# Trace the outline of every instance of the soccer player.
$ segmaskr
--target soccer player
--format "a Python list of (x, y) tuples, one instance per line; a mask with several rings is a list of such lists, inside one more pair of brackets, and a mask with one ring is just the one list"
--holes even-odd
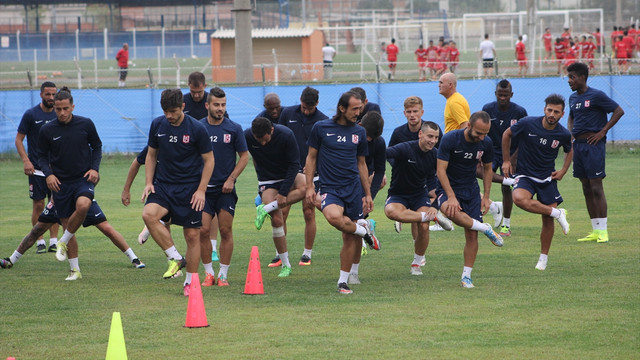
[(128, 74), (128, 69), (129, 53), (128, 51), (129, 47), (127, 43), (123, 43), (122, 48), (117, 52), (116, 57), (117, 63), (119, 70), (119, 76), (118, 87), (126, 87), (126, 78)]
[[(208, 116), (200, 121), (206, 127), (213, 150), (215, 166), (207, 188), (205, 205), (202, 214), (202, 226), (200, 230), (200, 241), (201, 259), (207, 275), (201, 286), (212, 286), (216, 283), (215, 274), (212, 265), (212, 254), (215, 247), (214, 240), (210, 240), (210, 225), (214, 216), (218, 219), (221, 240), (219, 261), (220, 265), (217, 282), (218, 286), (229, 286), (227, 276), (233, 249), (233, 235), (232, 228), (236, 205), (238, 199), (235, 188), (235, 182), (248, 163), (248, 149), (241, 126), (224, 117), (227, 101), (225, 92), (220, 87), (215, 87), (210, 90), (207, 101)], [(236, 163), (236, 153), (239, 157)]]
[(306, 192), (307, 201), (312, 202), (317, 197), (313, 184), (313, 176), (317, 170), (321, 180), (320, 191), (322, 212), (328, 222), (342, 233), (343, 244), (340, 256), (340, 274), (337, 285), (338, 293), (350, 295), (353, 291), (348, 287), (347, 283), (357, 249), (363, 237), (372, 248), (380, 248), (376, 238), (370, 231), (363, 215), (373, 210), (373, 201), (371, 196), (365, 159), (367, 152), (366, 133), (363, 127), (356, 126), (357, 118), (362, 108), (362, 100), (356, 92), (348, 91), (340, 96), (335, 116), (331, 119), (320, 121), (314, 125), (308, 140), (309, 149), (305, 169), (307, 187)]
[[(502, 138), (504, 131), (514, 124), (520, 119), (528, 115), (525, 109), (519, 105), (511, 101), (513, 94), (511, 82), (503, 78), (497, 85), (495, 91), (496, 101), (484, 105), (482, 110), (489, 114), (491, 121), (491, 125), (489, 136), (493, 143), (494, 158), (492, 166), (493, 172), (492, 182), (501, 184), (503, 213), (501, 224), (493, 224), (500, 227), (499, 233), (503, 237), (511, 235), (511, 226), (510, 219), (513, 207), (513, 203), (511, 187), (514, 183), (514, 179), (502, 175), (498, 175), (498, 168), (501, 172), (502, 158)], [(515, 157), (512, 161), (515, 167), (516, 162), (515, 159), (517, 146), (515, 142), (508, 156)], [(478, 177), (482, 178), (482, 166), (478, 166)]]
[(455, 41), (451, 40), (449, 43), (449, 68), (450, 72), (455, 74), (456, 71), (459, 63), (459, 57), (460, 53), (458, 47), (457, 49)]
[[(607, 203), (603, 187), (602, 181), (605, 176), (606, 134), (619, 120), (624, 114), (624, 110), (614, 101), (601, 91), (588, 86), (587, 81), (589, 73), (586, 65), (582, 63), (576, 63), (569, 67), (568, 83), (573, 93), (569, 99), (569, 107), (568, 128), (575, 139), (573, 146), (574, 155), (573, 162), (573, 176), (580, 179), (587, 209), (592, 223), (592, 232), (577, 241), (587, 241), (608, 242), (607, 219)], [(607, 121), (607, 113), (612, 113), (611, 118)]]
[(523, 40), (523, 35), (519, 35), (516, 43), (515, 50), (515, 56), (519, 66), (518, 75), (525, 76), (528, 68), (528, 61), (526, 55), (526, 49), (525, 44)]
[[(15, 144), (17, 151), (23, 162), (24, 174), (28, 176), (29, 188), (29, 195), (32, 200), (32, 214), (31, 218), (32, 226), (37, 222), (38, 217), (42, 212), (45, 206), (45, 197), (51, 198), (51, 192), (48, 188), (44, 177), (39, 165), (38, 152), (38, 135), (41, 127), (47, 123), (56, 119), (57, 116), (54, 110), (54, 97), (56, 93), (56, 86), (53, 82), (47, 81), (42, 83), (40, 90), (41, 103), (28, 110), (24, 113), (18, 128), (15, 140)], [(58, 232), (58, 226), (56, 222), (50, 229), (49, 252), (55, 252), (56, 248)], [(44, 239), (38, 238), (36, 254), (42, 254), (47, 252), (47, 247)], [(23, 142), (27, 137), (28, 152), (25, 150)]]
[(616, 59), (617, 59), (617, 65), (618, 73), (627, 73), (629, 70), (629, 63), (628, 65), (629, 53), (627, 43), (623, 41), (623, 36), (618, 36), (615, 41), (613, 47)]
[(272, 124), (268, 119), (259, 117), (253, 120), (251, 128), (244, 131), (245, 139), (254, 162), (254, 166), (258, 179), (258, 189), (263, 203), (257, 206), (255, 224), (256, 228), (260, 231), (267, 216), (271, 217), (273, 239), (281, 264), (281, 270), (278, 277), (288, 277), (292, 271), (287, 248), (285, 225), (282, 209), (303, 199), (305, 195), (305, 176), (299, 172), (299, 150), (294, 133), (287, 127), (277, 124)]
[(549, 27), (545, 28), (545, 32), (543, 33), (542, 37), (544, 44), (545, 52), (545, 56), (544, 58), (545, 62), (552, 58), (552, 44), (553, 36), (551, 32)]
[(381, 110), (379, 104), (369, 101), (367, 97), (366, 91), (361, 87), (354, 87), (349, 90), (352, 91), (357, 92), (360, 96), (362, 100), (363, 104), (363, 109), (362, 109), (357, 121), (359, 123), (366, 114), (372, 111), (379, 112), (377, 113), (381, 114)]
[(433, 80), (437, 79), (436, 74), (437, 71), (436, 66), (439, 59), (439, 54), (440, 48), (437, 46), (435, 46), (433, 40), (429, 40), (429, 47), (426, 49), (427, 55), (426, 54), (428, 64), (426, 65), (429, 69), (431, 79)]
[[(545, 99), (544, 117), (525, 117), (504, 131), (502, 144), (504, 157), (502, 166), (504, 174), (508, 176), (517, 174), (513, 195), (513, 199), (517, 206), (529, 212), (542, 215), (542, 229), (540, 234), (541, 252), (538, 262), (535, 268), (539, 270), (546, 270), (548, 255), (554, 232), (554, 219), (558, 221), (565, 236), (569, 231), (569, 225), (566, 218), (566, 210), (557, 208), (563, 201), (557, 187), (557, 181), (561, 180), (568, 170), (571, 163), (573, 154), (570, 132), (563, 126), (559, 122), (564, 114), (565, 99), (561, 95), (553, 94)], [(512, 167), (509, 154), (512, 139), (517, 140), (519, 151), (517, 168)], [(555, 170), (555, 161), (561, 147), (565, 153), (563, 165), (560, 170)], [(533, 199), (533, 195), (537, 195), (537, 199)]]
[[(179, 89), (166, 89), (161, 94), (161, 106), (165, 115), (153, 119), (149, 132), (148, 151), (145, 163), (145, 186), (141, 199), (146, 200), (142, 217), (152, 237), (161, 243), (169, 243), (170, 233), (160, 220), (168, 215), (171, 219), (172, 223), (183, 227), (183, 232), (187, 246), (186, 255), (187, 272), (182, 293), (189, 297), (192, 275), (198, 271), (200, 255), (200, 238), (199, 229), (202, 225), (202, 212), (206, 199), (205, 194), (214, 166), (214, 161), (211, 146), (207, 132), (203, 125), (195, 119), (183, 113), (184, 106), (183, 95)], [(173, 254), (169, 259), (168, 273), (176, 273), (184, 264), (185, 258), (178, 260), (179, 254)]]
[(264, 117), (270, 120), (274, 124), (278, 123), (279, 118), (281, 113), (283, 109), (279, 96), (275, 93), (269, 93), (265, 95), (263, 105), (265, 110), (264, 110), (257, 115), (256, 118), (260, 117)]
[[(489, 34), (484, 34), (484, 40), (480, 44), (479, 48), (479, 52), (482, 58), (484, 75), (486, 77), (493, 75), (494, 61), (496, 55), (496, 51), (494, 43), (489, 39)], [(445, 133), (448, 132), (445, 128)]]
[(201, 119), (207, 116), (207, 110), (205, 105), (207, 101), (208, 92), (205, 89), (206, 85), (205, 74), (196, 71), (191, 73), (188, 78), (189, 92), (184, 94), (184, 113), (197, 120)]
[[(482, 216), (488, 211), (491, 204), (490, 195), (492, 173), (493, 147), (492, 142), (488, 135), (491, 124), (489, 115), (485, 112), (480, 111), (471, 115), (470, 119), (465, 129), (455, 130), (445, 134), (438, 151), (437, 176), (441, 187), (437, 190), (440, 210), (456, 224), (465, 229), (464, 265), (461, 280), (461, 285), (466, 288), (474, 288), (471, 275), (478, 250), (478, 230), (486, 235), (495, 246), (501, 247), (503, 243), (501, 236), (495, 232), (490, 224), (482, 222)], [(481, 199), (480, 191), (476, 177), (476, 168), (478, 160), (482, 162), (484, 170), (483, 182), (484, 194)]]
[(437, 149), (433, 150), (439, 138), (439, 127), (431, 121), (422, 122), (418, 140), (399, 143), (386, 149), (386, 155), (388, 159), (393, 159), (392, 172), (392, 178), (384, 210), (387, 217), (393, 221), (418, 224), (414, 244), (414, 257), (411, 267), (411, 275), (422, 275), (421, 266), (424, 266), (425, 254), (429, 240), (429, 221), (438, 220), (443, 228), (452, 229), (451, 224), (435, 207), (431, 207), (431, 198), (435, 198)]
[(70, 90), (64, 86), (54, 97), (54, 107), (58, 121), (51, 121), (41, 127), (39, 135), (39, 164), (46, 179), (47, 187), (52, 191), (56, 206), (58, 215), (65, 230), (57, 245), (56, 258), (61, 262), (68, 258), (72, 269), (68, 278), (80, 278), (77, 254), (77, 242), (74, 236), (86, 217), (94, 197), (94, 188), (99, 179), (99, 168), (102, 155), (102, 143), (94, 124), (90, 119), (72, 114), (75, 106)]
[(444, 111), (445, 134), (453, 130), (465, 128), (470, 116), (470, 109), (467, 100), (457, 90), (457, 78), (455, 74), (451, 73), (445, 73), (439, 79), (439, 93), (447, 99)]
[(390, 71), (391, 72), (387, 75), (389, 80), (393, 80), (395, 77), (396, 68), (397, 64), (397, 56), (399, 52), (398, 48), (395, 44), (395, 38), (391, 38), (391, 44), (387, 45), (385, 51), (387, 55), (388, 64)]
[(419, 49), (416, 49), (414, 53), (418, 64), (419, 76), (419, 81), (423, 81), (426, 80), (426, 75), (427, 55), (427, 51), (423, 46), (421, 43), (418, 48)]
[[(40, 215), (36, 223), (28, 234), (23, 239), (17, 248), (11, 256), (0, 260), (0, 268), (11, 268), (33, 245), (37, 239), (54, 225), (59, 223), (59, 219), (54, 205), (51, 200)], [(144, 268), (145, 266), (135, 254), (126, 242), (123, 236), (112, 227), (108, 222), (102, 210), (94, 198), (86, 217), (83, 222), (83, 227), (95, 226), (105, 235), (129, 258), (134, 267), (139, 268)], [(83, 278), (78, 266), (70, 268), (70, 274), (65, 280), (72, 281)]]
[[(301, 165), (299, 172), (302, 174), (308, 151), (307, 140), (313, 126), (317, 122), (329, 118), (317, 108), (319, 101), (319, 94), (318, 90), (307, 86), (302, 92), (300, 98), (300, 105), (290, 106), (283, 109), (279, 119), (279, 124), (287, 127), (293, 132), (299, 151), (299, 164)], [(309, 203), (303, 197), (302, 208), (305, 223), (304, 238), (304, 249), (298, 265), (305, 266), (311, 265), (312, 251), (316, 236), (315, 203)], [(282, 209), (283, 216), (285, 224), (289, 214), (290, 207), (288, 206)], [(274, 257), (272, 263), (277, 262)]]

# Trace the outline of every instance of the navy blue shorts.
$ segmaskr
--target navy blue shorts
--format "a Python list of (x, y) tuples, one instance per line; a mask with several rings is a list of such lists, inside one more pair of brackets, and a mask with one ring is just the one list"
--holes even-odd
[(357, 220), (363, 218), (362, 200), (363, 196), (360, 179), (349, 186), (339, 187), (338, 188), (334, 187), (321, 186), (320, 190), (321, 200), (321, 208), (323, 209), (327, 206), (333, 204), (339, 205), (344, 209), (343, 214), (353, 220)]
[(213, 188), (208, 188), (206, 194), (206, 201), (204, 206), (203, 211), (213, 216), (220, 213), (221, 210), (224, 210), (228, 212), (234, 217), (236, 204), (238, 199), (235, 188), (229, 193), (222, 193), (222, 186), (218, 186)]
[(60, 187), (60, 191), (54, 193), (53, 196), (58, 216), (62, 219), (70, 217), (76, 209), (76, 201), (81, 195), (93, 200), (94, 194), (94, 189), (95, 185), (83, 178), (77, 180), (61, 182)]
[(277, 182), (268, 184), (258, 185), (258, 193), (261, 197), (264, 191), (268, 189), (275, 189), (279, 191), (283, 183), (283, 181), (279, 181)]
[(493, 172), (497, 174), (498, 172), (499, 169), (501, 174), (502, 174), (502, 170), (501, 167), (503, 163), (503, 160), (501, 155), (499, 156), (494, 156), (493, 160), (492, 167)]
[(415, 211), (423, 207), (427, 207), (431, 206), (428, 194), (426, 193), (411, 195), (389, 195), (386, 201), (385, 205), (392, 203), (397, 203), (401, 204), (406, 208)]
[(46, 178), (42, 176), (31, 175), (28, 176), (29, 188), (29, 195), (30, 199), (35, 200), (42, 200), (47, 197), (51, 198), (51, 192), (48, 188), (46, 182)]
[[(456, 198), (462, 208), (462, 211), (468, 215), (472, 218), (479, 221), (479, 222), (483, 222), (482, 218), (481, 203), (481, 197), (478, 191), (477, 195), (466, 198), (456, 194)], [(438, 208), (440, 208), (444, 202), (445, 202), (449, 199), (444, 191), (440, 191), (437, 196)]]
[(529, 178), (520, 176), (516, 178), (516, 181), (514, 185), (514, 190), (519, 189), (523, 189), (536, 196), (537, 200), (543, 204), (548, 205), (555, 203), (560, 204), (564, 201), (558, 190), (557, 186), (557, 182), (553, 180), (549, 182), (541, 183), (536, 182)]
[[(94, 199), (85, 218), (83, 222), (83, 227), (87, 227), (97, 225), (107, 220), (105, 215), (95, 199)], [(45, 207), (45, 208), (37, 220), (42, 223), (56, 223), (61, 224), (56, 209), (55, 205), (50, 201)]]
[(192, 208), (190, 202), (193, 195), (197, 190), (199, 183), (177, 184), (168, 184), (155, 181), (154, 183), (155, 193), (151, 193), (147, 198), (146, 204), (155, 203), (168, 210), (168, 214), (173, 224), (179, 225), (185, 228), (200, 228), (202, 224), (202, 216), (201, 211), (197, 211)]
[(576, 178), (602, 178), (606, 177), (605, 169), (606, 143), (605, 138), (595, 144), (588, 144), (586, 139), (576, 139), (573, 144), (573, 176)]

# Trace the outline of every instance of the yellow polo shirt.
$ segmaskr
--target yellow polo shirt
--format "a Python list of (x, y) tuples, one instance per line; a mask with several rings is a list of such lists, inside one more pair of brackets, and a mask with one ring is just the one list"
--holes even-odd
[(469, 121), (470, 117), (470, 110), (469, 105), (466, 99), (460, 94), (460, 93), (456, 92), (447, 99), (444, 112), (444, 116), (445, 128), (444, 132), (446, 133), (453, 130), (459, 129), (460, 124)]

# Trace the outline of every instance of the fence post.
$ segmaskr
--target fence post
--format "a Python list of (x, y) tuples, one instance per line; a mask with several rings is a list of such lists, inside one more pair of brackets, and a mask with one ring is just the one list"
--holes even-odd
[(94, 48), (94, 74), (95, 88), (98, 89), (98, 71), (97, 52), (97, 48)]
[(37, 49), (34, 49), (34, 72), (36, 77), (36, 81), (37, 81), (38, 71), (37, 54)]
[(153, 82), (153, 76), (150, 68), (148, 65), (147, 72), (149, 80), (149, 86), (150, 88), (154, 88), (155, 86)]
[(77, 77), (78, 89), (82, 89), (82, 75), (80, 66), (77, 58), (74, 58), (74, 62), (77, 70)]
[(161, 50), (160, 46), (157, 46), (157, 56), (158, 74), (158, 84), (160, 84), (162, 80), (161, 69)]
[(80, 58), (79, 41), (79, 29), (76, 29), (75, 33), (76, 47), (76, 57), (74, 58), (78, 59)]
[(173, 59), (176, 66), (176, 87), (178, 88), (182, 87), (180, 85), (180, 66), (175, 53), (173, 55)]
[(134, 27), (132, 31), (133, 41), (132, 40), (133, 50), (133, 58), (134, 60), (137, 59), (137, 54), (136, 37), (136, 28)]
[(261, 64), (261, 67), (262, 81), (264, 85), (266, 82), (265, 71), (264, 64)]
[(50, 45), (50, 30), (47, 30), (46, 35), (47, 53), (47, 61), (51, 61), (50, 56), (50, 50), (51, 52)]
[(194, 28), (192, 25), (190, 28), (190, 50), (191, 58), (195, 57), (194, 56), (194, 44), (193, 42)]
[(20, 30), (17, 30), (16, 35), (17, 52), (18, 58), (18, 62), (21, 62), (21, 54), (20, 37)]

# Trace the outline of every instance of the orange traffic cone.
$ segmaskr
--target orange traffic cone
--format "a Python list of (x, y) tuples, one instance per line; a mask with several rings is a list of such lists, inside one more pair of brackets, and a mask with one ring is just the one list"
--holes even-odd
[(184, 327), (193, 328), (208, 327), (209, 325), (207, 321), (206, 313), (203, 300), (199, 278), (197, 273), (194, 273), (191, 280), (190, 289), (186, 319)]
[(244, 292), (244, 294), (255, 295), (264, 294), (264, 291), (262, 277), (260, 263), (258, 248), (257, 246), (253, 246), (251, 252), (250, 262), (249, 263)]

